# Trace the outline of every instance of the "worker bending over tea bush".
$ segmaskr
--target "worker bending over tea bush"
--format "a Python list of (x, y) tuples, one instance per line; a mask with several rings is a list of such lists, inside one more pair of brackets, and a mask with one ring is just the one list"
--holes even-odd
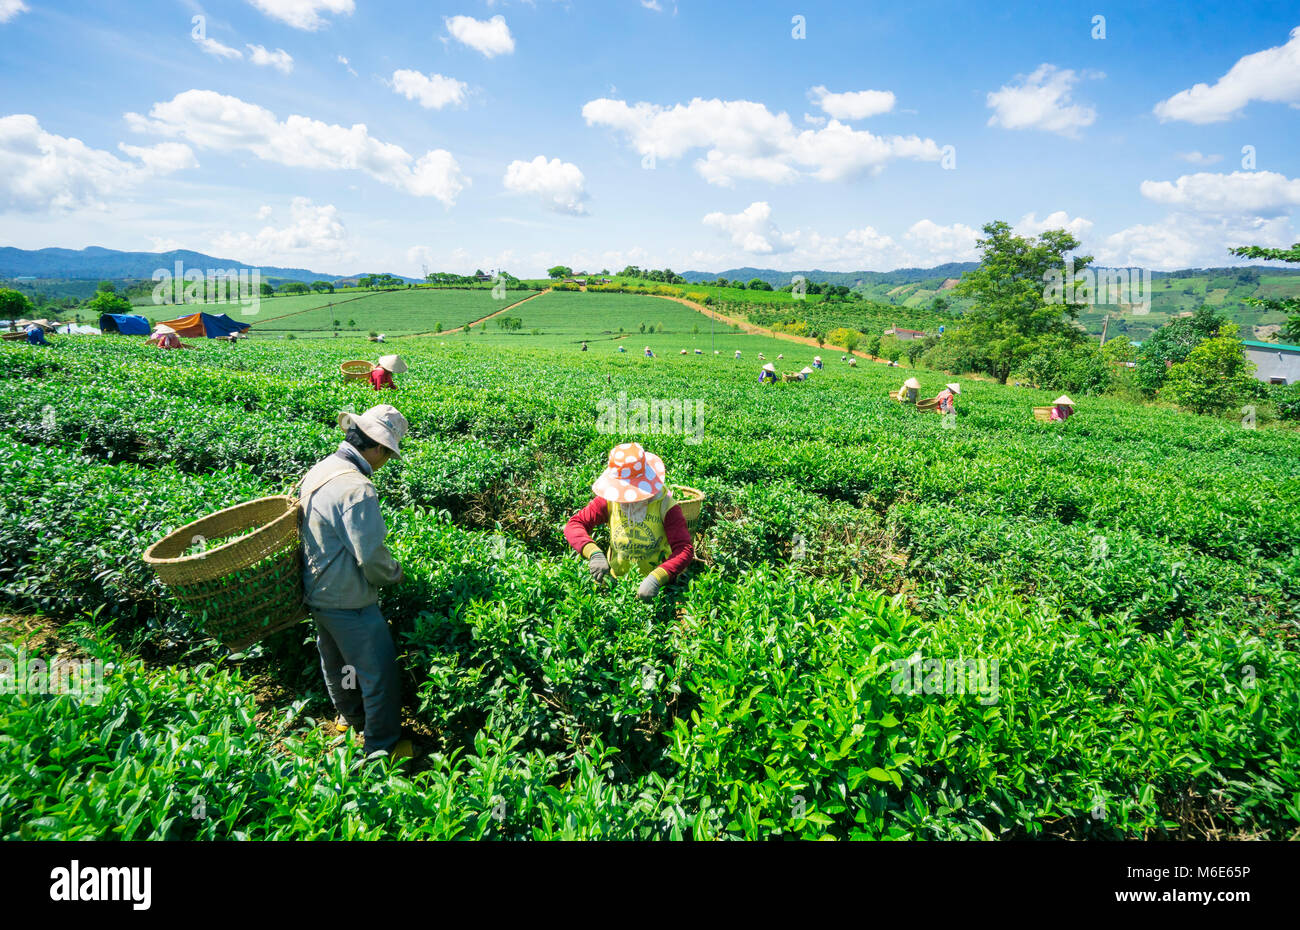
[[(652, 601), (660, 589), (690, 565), (694, 554), (692, 539), (682, 510), (673, 500), (665, 481), (663, 461), (636, 443), (623, 443), (611, 450), (607, 468), (591, 486), (596, 497), (568, 521), (563, 534), (571, 547), (588, 561), (588, 569), (594, 581), (600, 584), (608, 574), (618, 578), (635, 568), (643, 578), (636, 595), (643, 601)], [(591, 533), (606, 522), (610, 527), (610, 544), (608, 558), (592, 538)]]

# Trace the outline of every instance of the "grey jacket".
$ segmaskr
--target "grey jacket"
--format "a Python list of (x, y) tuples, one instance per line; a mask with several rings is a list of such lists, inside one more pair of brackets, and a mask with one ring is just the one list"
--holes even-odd
[(378, 603), (377, 587), (402, 581), (403, 571), (384, 545), (386, 528), (370, 476), (373, 470), (356, 449), (345, 441), (334, 454), (321, 461), (308, 472), (301, 484), (302, 503), (300, 520), (305, 598), (309, 607), (325, 609), (358, 609)]

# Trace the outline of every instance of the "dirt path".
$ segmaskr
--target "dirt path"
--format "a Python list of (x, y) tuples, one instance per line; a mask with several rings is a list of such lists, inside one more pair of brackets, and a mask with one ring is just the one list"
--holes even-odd
[[(666, 300), (677, 302), (715, 320), (740, 327), (741, 331), (750, 334), (764, 335), (773, 338), (818, 347), (830, 353), (839, 350), (842, 354), (849, 351), (837, 346), (825, 345), (819, 346), (816, 339), (779, 332), (752, 324), (744, 320), (731, 317), (688, 299), (658, 295), (650, 295)], [(889, 361), (861, 351), (852, 351), (852, 355), (889, 365)]]
[[(467, 326), (475, 326), (502, 314), (528, 301), (544, 295), (550, 292), (552, 288), (548, 288), (516, 301), (489, 315), (471, 322)], [(464, 330), (465, 326), (462, 326), (440, 332), (430, 332), (407, 334), (395, 338), (408, 338), (449, 334)]]

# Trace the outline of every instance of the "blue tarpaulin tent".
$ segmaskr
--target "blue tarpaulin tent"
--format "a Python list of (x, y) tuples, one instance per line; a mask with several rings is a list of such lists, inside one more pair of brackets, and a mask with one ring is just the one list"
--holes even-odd
[(119, 333), (125, 335), (149, 335), (152, 330), (146, 318), (140, 315), (102, 314), (99, 320), (99, 328), (104, 333)]
[(215, 315), (203, 313), (202, 320), (206, 334), (210, 338), (220, 338), (228, 336), (231, 332), (241, 332), (249, 329), (249, 324), (238, 322), (224, 313)]

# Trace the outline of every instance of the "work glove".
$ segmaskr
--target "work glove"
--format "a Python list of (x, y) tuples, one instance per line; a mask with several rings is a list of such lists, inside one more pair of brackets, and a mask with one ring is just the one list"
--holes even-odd
[(660, 589), (661, 583), (653, 573), (645, 577), (638, 588), (637, 597), (644, 602), (648, 602), (653, 601)]
[(603, 552), (598, 549), (591, 554), (588, 560), (588, 570), (593, 580), (596, 584), (600, 584), (609, 575), (611, 570), (609, 562)]

